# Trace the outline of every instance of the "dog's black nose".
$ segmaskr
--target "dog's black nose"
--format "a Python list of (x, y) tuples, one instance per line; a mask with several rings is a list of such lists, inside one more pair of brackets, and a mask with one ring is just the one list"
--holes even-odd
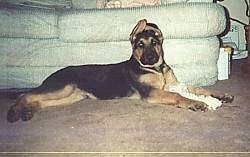
[(153, 61), (155, 58), (153, 54), (148, 54), (147, 56), (146, 54), (146, 59), (150, 61)]
[(150, 53), (142, 55), (141, 62), (142, 64), (147, 65), (152, 65), (158, 62), (158, 58), (159, 59), (158, 55), (157, 55), (153, 53)]

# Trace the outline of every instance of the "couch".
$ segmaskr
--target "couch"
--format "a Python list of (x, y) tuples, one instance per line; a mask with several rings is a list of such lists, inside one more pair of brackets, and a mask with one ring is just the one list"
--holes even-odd
[(165, 39), (163, 46), (165, 53), (164, 57), (166, 61), (173, 69), (179, 81), (191, 85), (205, 86), (214, 84), (217, 80), (217, 62), (219, 54), (219, 40), (216, 36), (225, 30), (226, 24), (226, 20), (224, 8), (211, 0), (163, 0), (160, 6), (145, 6), (129, 8), (104, 8), (104, 9), (81, 7), (83, 8), (76, 7), (71, 3), (67, 3), (66, 7), (59, 7), (54, 4), (50, 7), (14, 4), (9, 3), (0, 5), (0, 88), (31, 88), (37, 86), (49, 75), (59, 69), (69, 65), (92, 64), (104, 64), (117, 63), (129, 59), (132, 51), (129, 41), (129, 35), (137, 21), (144, 18), (151, 22), (156, 23), (162, 31)]

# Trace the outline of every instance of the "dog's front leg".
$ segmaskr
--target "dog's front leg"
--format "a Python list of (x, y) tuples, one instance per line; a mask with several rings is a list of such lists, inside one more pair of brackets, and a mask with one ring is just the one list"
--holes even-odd
[(231, 94), (224, 93), (217, 91), (208, 90), (201, 87), (188, 86), (187, 88), (189, 92), (194, 94), (199, 95), (210, 96), (219, 100), (223, 103), (230, 103), (234, 100), (234, 96), (230, 95)]
[(233, 98), (233, 96), (226, 94), (222, 94), (219, 92), (213, 92), (205, 89), (201, 87), (187, 86), (181, 83), (176, 83), (176, 84), (169, 86), (168, 91), (175, 92), (176, 92), (183, 96), (184, 97), (194, 100), (201, 101), (207, 104), (209, 109), (214, 110), (221, 106), (223, 102), (232, 102)]
[(198, 110), (203, 111), (207, 111), (207, 104), (203, 102), (189, 99), (184, 97), (177, 93), (171, 92), (166, 91), (158, 89), (155, 89), (151, 90), (146, 99), (148, 102), (153, 103), (158, 103), (167, 105), (171, 105), (176, 106), (180, 108), (184, 108), (189, 109), (196, 111)]

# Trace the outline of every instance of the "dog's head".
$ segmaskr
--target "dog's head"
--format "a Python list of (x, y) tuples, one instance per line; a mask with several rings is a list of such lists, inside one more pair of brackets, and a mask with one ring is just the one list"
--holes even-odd
[(133, 56), (137, 61), (143, 68), (156, 68), (160, 66), (164, 63), (163, 56), (163, 47), (162, 49), (163, 38), (162, 34), (158, 26), (152, 23), (148, 23), (145, 19), (141, 20), (140, 20), (134, 28), (131, 34), (130, 35), (130, 39), (133, 51)]

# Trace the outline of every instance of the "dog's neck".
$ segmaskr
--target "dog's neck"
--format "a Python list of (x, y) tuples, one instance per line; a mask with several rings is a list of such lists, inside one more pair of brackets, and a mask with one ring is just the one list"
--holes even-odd
[(159, 66), (155, 67), (142, 67), (138, 62), (132, 55), (130, 59), (131, 60), (129, 60), (132, 67), (133, 65), (133, 69), (140, 73), (160, 73), (164, 74), (165, 73), (171, 69), (165, 62), (163, 59), (162, 63)]

